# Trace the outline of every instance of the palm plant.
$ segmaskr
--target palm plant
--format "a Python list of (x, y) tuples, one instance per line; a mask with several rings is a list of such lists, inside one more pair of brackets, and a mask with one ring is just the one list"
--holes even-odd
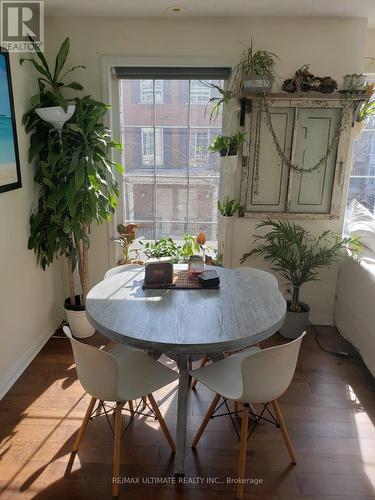
[(312, 235), (300, 225), (286, 221), (266, 219), (257, 225), (257, 229), (265, 227), (272, 229), (264, 235), (255, 235), (255, 242), (259, 243), (247, 253), (242, 256), (241, 263), (252, 256), (261, 256), (272, 264), (272, 269), (278, 272), (293, 287), (292, 298), (289, 311), (298, 313), (301, 309), (299, 295), (301, 286), (306, 282), (319, 280), (318, 270), (323, 267), (328, 266), (339, 257), (343, 248), (349, 247), (355, 252), (359, 250), (360, 246), (358, 238), (341, 238), (328, 230), (317, 236)]

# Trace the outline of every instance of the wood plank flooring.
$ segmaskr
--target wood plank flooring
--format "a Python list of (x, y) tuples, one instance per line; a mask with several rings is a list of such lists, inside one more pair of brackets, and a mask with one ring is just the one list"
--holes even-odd
[[(248, 443), (246, 475), (253, 482), (245, 487), (245, 499), (290, 500), (364, 500), (375, 499), (375, 385), (373, 379), (349, 344), (332, 327), (311, 327), (304, 340), (295, 377), (290, 387), (279, 401), (297, 456), (297, 465), (292, 467), (279, 430), (267, 423), (260, 423)], [(104, 415), (90, 422), (71, 472), (68, 476), (66, 470), (70, 451), (90, 399), (78, 382), (69, 340), (52, 338), (0, 403), (0, 498), (5, 499), (31, 498), (40, 499), (110, 499), (111, 495), (113, 436)], [(190, 392), (188, 410), (188, 446), (186, 450), (186, 477), (178, 484), (166, 484), (173, 481), (173, 458), (158, 423), (151, 418), (139, 417), (128, 427), (121, 444), (121, 475), (130, 482), (121, 486), (120, 498), (156, 500), (209, 500), (234, 498), (235, 486), (227, 483), (227, 478), (236, 478), (239, 444), (228, 416), (211, 420), (195, 452), (189, 447), (212, 398), (212, 392), (198, 384), (195, 391)], [(173, 435), (176, 428), (177, 395), (175, 383), (154, 394)], [(341, 359), (323, 351), (316, 342), (316, 333), (325, 349), (350, 351), (350, 358)], [(284, 342), (278, 334), (264, 343), (262, 347)], [(96, 333), (89, 342), (100, 346), (106, 340)], [(127, 424), (129, 416), (123, 415), (123, 425)]]

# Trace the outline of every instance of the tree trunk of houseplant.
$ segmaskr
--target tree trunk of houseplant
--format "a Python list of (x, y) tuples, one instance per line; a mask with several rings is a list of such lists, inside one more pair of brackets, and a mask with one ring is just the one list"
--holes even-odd
[[(76, 245), (78, 256), (78, 268), (82, 291), (82, 296), (75, 295), (74, 288), (74, 279), (72, 271), (72, 267), (71, 258), (68, 259), (69, 273), (69, 298), (65, 300), (64, 307), (70, 327), (74, 336), (78, 338), (86, 338), (91, 336), (94, 334), (95, 330), (88, 321), (85, 310), (85, 303), (88, 290), (88, 250), (85, 244), (77, 241)], [(87, 235), (88, 230), (87, 225), (84, 230)]]

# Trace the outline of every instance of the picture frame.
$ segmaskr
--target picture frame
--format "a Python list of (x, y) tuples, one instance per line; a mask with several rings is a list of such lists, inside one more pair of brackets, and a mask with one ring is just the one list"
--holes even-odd
[(9, 54), (5, 49), (0, 46), (0, 193), (20, 188), (22, 187), (19, 156), (17, 133), (13, 95), (11, 77)]

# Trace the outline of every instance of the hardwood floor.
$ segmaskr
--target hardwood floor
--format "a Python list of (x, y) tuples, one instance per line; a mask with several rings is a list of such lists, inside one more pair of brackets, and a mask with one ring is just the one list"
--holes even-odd
[[(375, 385), (373, 379), (348, 343), (341, 338), (333, 327), (311, 327), (304, 340), (295, 376), (291, 386), (279, 401), (297, 457), (297, 466), (292, 466), (279, 429), (265, 422), (259, 425), (249, 440), (246, 464), (246, 477), (253, 480), (245, 489), (245, 499), (312, 500), (365, 500), (375, 497)], [(104, 415), (90, 422), (70, 474), (65, 475), (70, 452), (90, 399), (78, 383), (69, 340), (52, 338), (0, 403), (0, 498), (5, 499), (31, 498), (40, 499), (111, 499), (113, 436)], [(227, 478), (236, 478), (239, 444), (228, 416), (210, 420), (195, 452), (189, 447), (212, 398), (212, 392), (198, 384), (195, 391), (190, 391), (188, 411), (188, 446), (186, 450), (186, 475), (179, 484), (166, 484), (173, 481), (173, 458), (158, 423), (151, 418), (139, 417), (128, 427), (121, 444), (121, 475), (130, 482), (121, 485), (120, 497), (125, 499), (170, 500), (209, 500), (234, 498), (235, 485), (227, 484)], [(154, 394), (173, 436), (175, 431), (177, 396), (175, 383)], [(325, 349), (350, 351), (350, 358), (339, 358), (321, 350), (315, 339), (316, 333)], [(276, 334), (261, 346), (268, 346), (284, 341)], [(98, 333), (89, 342), (99, 345), (105, 341)], [(129, 416), (123, 415), (123, 426), (127, 424)], [(164, 484), (150, 484), (158, 479)], [(217, 483), (208, 484), (208, 478)]]

